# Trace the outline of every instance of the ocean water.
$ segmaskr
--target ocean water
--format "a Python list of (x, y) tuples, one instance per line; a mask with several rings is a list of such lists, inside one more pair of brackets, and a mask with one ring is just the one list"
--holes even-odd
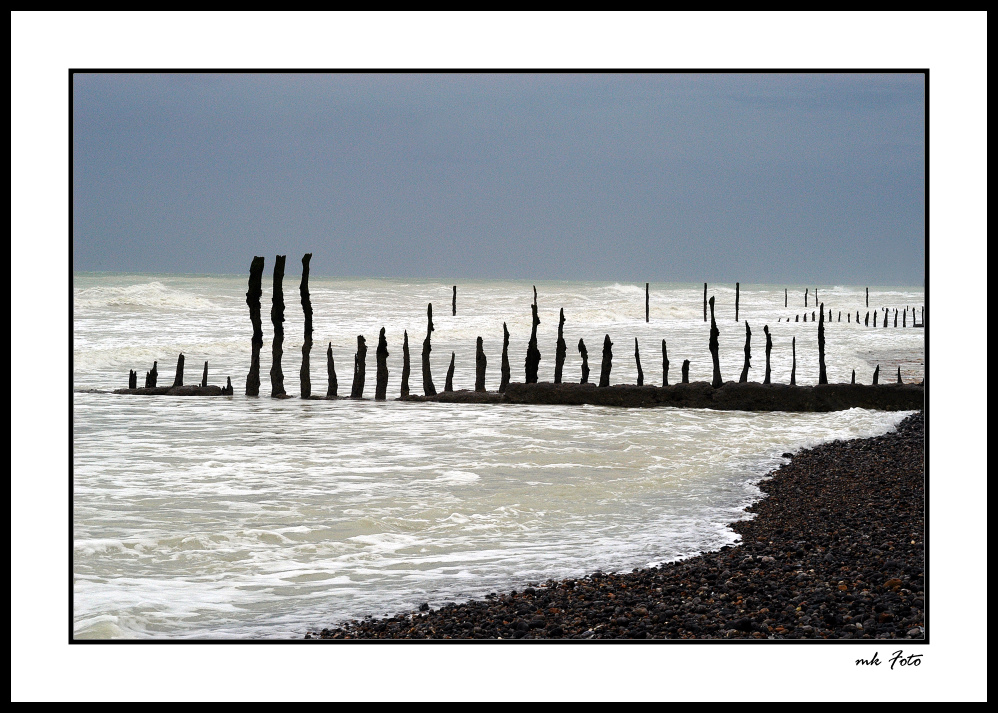
[[(432, 606), (559, 577), (633, 568), (680, 558), (737, 541), (725, 524), (748, 516), (742, 509), (761, 495), (755, 483), (790, 451), (836, 439), (886, 433), (907, 414), (856, 410), (823, 414), (754, 413), (675, 409), (636, 409), (269, 399), (271, 260), (267, 260), (262, 301), (265, 345), (261, 353), (261, 398), (244, 397), (252, 331), (245, 299), (247, 276), (78, 274), (74, 276), (73, 628), (77, 638), (161, 637), (166, 638), (294, 637), (353, 617), (390, 615), (429, 602)], [(474, 387), (476, 337), (482, 336), (488, 362), (487, 389), (498, 388), (503, 322), (509, 327), (512, 380), (522, 381), (533, 299), (532, 282), (472, 281), (458, 283), (457, 316), (451, 316), (451, 283), (431, 281), (311, 278), (314, 325), (312, 393), (326, 393), (326, 345), (332, 343), (340, 394), (349, 394), (358, 333), (368, 340), (366, 399), (373, 399), (377, 332), (385, 326), (389, 349), (389, 400), (399, 396), (403, 329), (410, 335), (412, 393), (421, 393), (420, 348), (426, 332), (426, 303), (434, 304), (431, 369), (439, 392), (453, 351), (456, 389)], [(593, 381), (598, 374), (604, 333), (615, 343), (611, 383), (635, 383), (634, 338), (639, 340), (645, 383), (662, 383), (661, 341), (667, 340), (671, 382), (679, 381), (683, 359), (691, 360), (690, 380), (710, 380), (709, 324), (702, 321), (702, 285), (651, 284), (651, 322), (644, 322), (644, 285), (578, 282), (538, 282), (540, 380), (552, 380), (559, 308), (565, 309), (566, 381), (580, 378), (579, 338), (587, 344)], [(708, 295), (715, 295), (723, 376), (736, 381), (742, 365), (746, 319), (752, 330), (752, 380), (762, 381), (765, 365), (763, 324), (773, 333), (772, 379), (789, 381), (791, 337), (796, 337), (798, 384), (818, 381), (813, 286), (804, 323), (804, 286), (789, 286), (789, 305), (784, 308), (784, 286), (742, 285), (738, 323), (734, 319), (734, 285), (708, 285)], [(923, 378), (924, 330), (909, 328), (855, 325), (866, 312), (864, 287), (818, 286), (819, 298), (834, 315), (825, 328), (828, 380), (869, 382), (878, 363), (883, 381)], [(157, 359), (161, 385), (172, 383), (178, 352), (186, 357), (185, 383), (198, 383), (206, 360), (211, 384), (233, 380), (235, 396), (208, 398), (138, 397), (105, 393), (126, 386), (129, 368), (144, 374)], [(303, 324), (296, 274), (285, 276), (284, 370), (287, 393), (297, 396)], [(923, 289), (870, 287), (870, 310), (915, 307), (924, 305)]]

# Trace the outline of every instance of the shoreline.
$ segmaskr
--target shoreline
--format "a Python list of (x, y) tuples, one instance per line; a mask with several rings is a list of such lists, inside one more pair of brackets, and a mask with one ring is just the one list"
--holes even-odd
[(828, 443), (793, 454), (790, 462), (770, 472), (758, 483), (765, 496), (745, 509), (757, 517), (728, 525), (743, 538), (738, 544), (651, 568), (565, 579), (430, 610), (424, 603), (419, 611), (343, 623), (336, 627), (306, 631), (305, 639), (516, 639), (724, 639), (924, 639), (924, 410), (905, 418), (894, 431), (878, 437)]

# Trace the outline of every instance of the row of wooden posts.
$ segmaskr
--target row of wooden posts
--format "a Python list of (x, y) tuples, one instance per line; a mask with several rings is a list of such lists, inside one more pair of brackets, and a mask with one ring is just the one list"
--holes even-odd
[[(256, 256), (252, 261), (246, 298), (253, 327), (251, 364), (246, 383), (246, 396), (258, 396), (260, 385), (260, 350), (263, 345), (261, 310), (263, 257)], [(274, 328), (270, 377), (273, 398), (287, 398), (282, 368), (284, 307), (283, 281), (286, 256), (278, 255), (275, 262), (271, 316)], [(310, 353), (312, 346), (312, 308), (308, 288), (309, 266), (312, 253), (306, 253), (302, 259), (302, 276), (299, 291), (305, 319), (305, 327), (300, 376), (301, 398), (311, 398)], [(525, 383), (536, 383), (541, 356), (537, 344), (537, 328), (539, 324), (536, 286), (532, 306), (532, 327), (525, 363)], [(712, 386), (719, 387), (723, 384), (719, 360), (718, 330), (714, 310), (714, 296), (707, 299), (705, 282), (704, 317), (710, 311), (710, 331), (709, 348), (713, 363)], [(430, 369), (431, 335), (434, 330), (431, 303), (427, 307), (427, 333), (422, 345), (422, 375), (424, 396), (437, 395)], [(387, 361), (389, 355), (384, 328), (381, 328), (376, 353), (377, 370), (375, 400), (386, 400), (388, 376)], [(357, 337), (351, 398), (361, 398), (364, 390), (367, 347), (365, 338), (361, 335)], [(563, 308), (560, 312), (556, 352), (554, 382), (561, 384), (567, 349), (563, 333), (565, 318)], [(482, 337), (478, 337), (476, 348), (476, 374), (475, 391), (485, 391), (486, 360)], [(609, 387), (613, 345), (607, 333), (604, 340), (599, 387)], [(827, 384), (824, 354), (824, 303), (818, 311), (819, 384)], [(401, 382), (401, 398), (409, 397), (410, 357), (408, 334), (405, 330), (403, 337), (403, 366)], [(509, 333), (504, 322), (500, 392), (505, 392), (511, 373), (508, 355)], [(338, 388), (331, 342), (326, 353), (328, 380), (326, 398), (338, 398)], [(751, 355), (751, 330), (746, 320), (745, 362), (738, 382), (747, 382)], [(578, 347), (582, 360), (581, 384), (589, 382), (588, 350), (581, 338)], [(770, 356), (772, 341), (767, 324), (763, 329), (766, 336), (766, 364), (764, 384), (771, 383)], [(662, 339), (663, 385), (669, 385), (669, 362), (666, 342)], [(444, 386), (444, 391), (451, 391), (456, 355), (452, 352)], [(635, 358), (638, 372), (637, 385), (644, 385), (637, 338), (635, 340)], [(792, 364), (790, 384), (796, 385), (796, 338), (792, 341)], [(682, 383), (689, 383), (689, 360), (684, 360), (682, 367)], [(182, 385), (183, 354), (179, 359), (176, 385)], [(457, 286), (453, 286), (452, 313), (456, 315)], [(649, 316), (648, 287), (646, 282), (646, 322)], [(873, 384), (879, 383), (879, 364), (873, 375)], [(201, 385), (207, 385), (207, 361)], [(736, 313), (738, 306), (738, 286), (736, 282)], [(130, 389), (135, 379), (133, 371), (130, 375)], [(225, 390), (231, 394), (231, 380)], [(898, 384), (902, 380), (898, 368)]]

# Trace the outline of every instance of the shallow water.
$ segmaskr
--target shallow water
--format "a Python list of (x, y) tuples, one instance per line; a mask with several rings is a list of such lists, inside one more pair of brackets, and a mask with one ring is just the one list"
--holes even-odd
[[(112, 389), (126, 385), (129, 367), (144, 373), (158, 358), (161, 383), (171, 383), (177, 352), (187, 356), (187, 383), (196, 383), (207, 359), (211, 384), (232, 375), (236, 396), (221, 398), (128, 397), (101, 393), (74, 394), (74, 628), (76, 637), (285, 637), (357, 616), (391, 614), (427, 601), (434, 605), (544, 579), (649, 565), (717, 547), (737, 539), (727, 527), (759, 493), (754, 484), (789, 451), (834, 439), (876, 435), (891, 429), (905, 414), (855, 410), (826, 414), (778, 414), (686, 410), (281, 400), (243, 397), (251, 337), (245, 278), (82, 274), (74, 279), (74, 387)], [(391, 354), (389, 398), (398, 396), (402, 329), (408, 329), (414, 365), (410, 386), (421, 393), (418, 353), (425, 331), (426, 302), (434, 301), (433, 376), (440, 391), (451, 351), (456, 353), (455, 388), (473, 386), (475, 336), (483, 336), (489, 363), (487, 387), (498, 387), (502, 321), (508, 323), (513, 380), (521, 380), (530, 323), (531, 284), (508, 281), (460, 283), (457, 317), (450, 316), (451, 285), (432, 281), (342, 280), (310, 279), (315, 323), (312, 369), (313, 393), (325, 393), (325, 343), (332, 341), (341, 394), (349, 392), (357, 333), (368, 337), (367, 397), (373, 396), (376, 331), (385, 325)], [(702, 286), (652, 285), (651, 323), (644, 323), (644, 286), (590, 283), (539, 283), (541, 380), (551, 380), (559, 307), (566, 308), (567, 378), (578, 379), (578, 338), (585, 338), (595, 374), (604, 332), (616, 343), (612, 383), (634, 382), (633, 338), (639, 337), (646, 383), (661, 383), (661, 339), (668, 339), (671, 380), (677, 380), (683, 358), (691, 359), (691, 380), (709, 379), (708, 326), (702, 322)], [(844, 322), (826, 326), (829, 380), (868, 380), (876, 359), (886, 377), (900, 364), (904, 379), (921, 378), (923, 329), (865, 328)], [(775, 322), (803, 311), (803, 288), (797, 310), (783, 308), (783, 288), (742, 286), (740, 312), (753, 329), (753, 380), (762, 380), (764, 323), (773, 331), (773, 380), (788, 380), (787, 342), (797, 336), (798, 383), (817, 381), (816, 324)], [(734, 322), (734, 289), (716, 288), (723, 374), (732, 380), (740, 370), (746, 330)], [(285, 382), (288, 393), (297, 394), (302, 322), (296, 277), (286, 277)], [(865, 312), (862, 288), (818, 287), (827, 308)], [(270, 393), (270, 285), (265, 281), (261, 395)], [(875, 304), (921, 305), (922, 290), (870, 290)]]

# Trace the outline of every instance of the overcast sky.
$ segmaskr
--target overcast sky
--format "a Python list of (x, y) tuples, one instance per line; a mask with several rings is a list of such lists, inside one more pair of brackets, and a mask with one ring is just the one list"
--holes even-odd
[(73, 269), (147, 272), (246, 273), (253, 255), (288, 254), (290, 266), (311, 251), (313, 273), (338, 276), (559, 279), (748, 283), (922, 285), (924, 278), (925, 97), (923, 75), (657, 74), (220, 74), (75, 74), (73, 81)]

